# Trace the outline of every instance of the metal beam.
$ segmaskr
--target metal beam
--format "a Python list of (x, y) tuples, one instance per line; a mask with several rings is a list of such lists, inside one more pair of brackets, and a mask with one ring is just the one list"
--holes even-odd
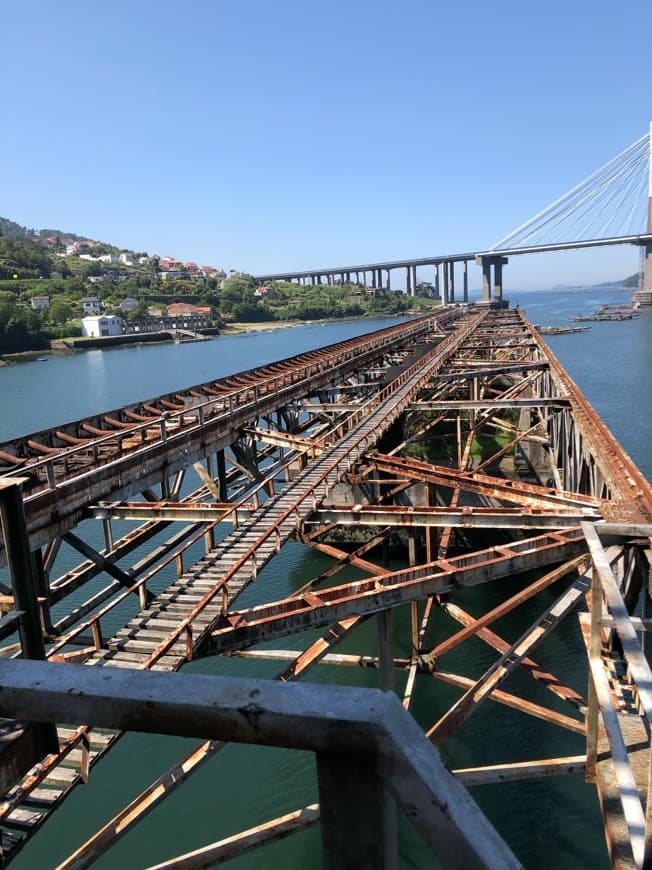
[(584, 548), (583, 540), (573, 532), (565, 539), (560, 535), (542, 537), (526, 543), (522, 541), (507, 548), (494, 548), (461, 558), (458, 567), (452, 559), (378, 576), (311, 594), (310, 600), (297, 596), (244, 611), (230, 611), (225, 618), (228, 627), (217, 628), (205, 642), (200, 652), (207, 654), (229, 650), (323, 626), (356, 615), (365, 615), (461, 587), (474, 585), (567, 559), (580, 554)]
[(594, 508), (588, 507), (582, 512), (571, 508), (552, 510), (534, 509), (526, 507), (512, 508), (488, 508), (466, 507), (455, 510), (445, 507), (387, 506), (359, 505), (324, 505), (315, 513), (316, 521), (346, 526), (354, 526), (439, 527), (536, 529), (541, 528), (570, 528), (589, 518), (598, 518), (599, 514)]

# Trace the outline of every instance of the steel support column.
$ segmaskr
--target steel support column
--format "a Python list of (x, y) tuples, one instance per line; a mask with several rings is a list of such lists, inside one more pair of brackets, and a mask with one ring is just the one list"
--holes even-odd
[[(45, 657), (45, 648), (41, 625), (33, 560), (30, 550), (26, 527), (26, 521), (21, 489), (24, 478), (15, 478), (11, 480), (0, 481), (0, 518), (13, 594), (15, 610), (21, 614), (17, 624), (22, 654), (22, 658), (43, 661)], [(58, 752), (59, 746), (56, 728), (53, 723), (39, 722), (32, 725), (36, 756), (40, 758), (51, 752)]]

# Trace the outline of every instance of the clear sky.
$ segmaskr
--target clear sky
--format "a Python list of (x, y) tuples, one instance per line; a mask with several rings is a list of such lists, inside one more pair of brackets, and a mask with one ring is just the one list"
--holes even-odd
[[(67, 0), (5, 0), (1, 10), (3, 99), (0, 156), (0, 214), (32, 227), (55, 227), (126, 247), (255, 273), (476, 250), (492, 244), (646, 132), (652, 112), (649, 94), (652, 11), (650, 0), (549, 0), (545, 3), (417, 0), (245, 0), (111, 0), (102, 4)], [(513, 259), (506, 271), (506, 289), (609, 280), (635, 271), (639, 262), (634, 248), (598, 253)]]

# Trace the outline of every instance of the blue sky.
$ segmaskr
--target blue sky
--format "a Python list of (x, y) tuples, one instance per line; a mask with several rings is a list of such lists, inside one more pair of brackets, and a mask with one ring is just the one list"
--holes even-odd
[[(490, 245), (646, 132), (652, 112), (647, 92), (652, 6), (648, 0), (632, 0), (623, 7), (601, 0), (440, 3), (435, 0), (333, 0), (319, 4), (304, 0), (208, 0), (84, 3), (73, 0), (6, 1), (2, 10), (3, 133), (0, 142), (0, 214), (27, 225), (56, 227), (124, 246), (250, 272), (295, 269), (473, 250)], [(506, 289), (608, 280), (633, 272), (639, 264), (635, 248), (512, 260), (506, 271)]]

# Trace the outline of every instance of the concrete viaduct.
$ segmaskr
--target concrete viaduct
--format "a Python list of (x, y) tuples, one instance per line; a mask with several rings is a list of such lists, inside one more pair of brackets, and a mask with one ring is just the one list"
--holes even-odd
[[(631, 244), (645, 247), (646, 262), (652, 262), (652, 230), (644, 234), (554, 244), (436, 256), (372, 263), (254, 275), (255, 280), (261, 284), (277, 281), (288, 281), (306, 285), (345, 283), (352, 282), (366, 287), (392, 289), (392, 271), (404, 269), (406, 293), (411, 296), (416, 296), (417, 268), (429, 266), (434, 267), (434, 282), (435, 294), (445, 304), (461, 301), (468, 302), (468, 262), (480, 265), (482, 272), (482, 292), (484, 301), (501, 300), (503, 296), (503, 266), (507, 264), (510, 256)], [(456, 297), (456, 264), (462, 264), (462, 279), (461, 296)]]

